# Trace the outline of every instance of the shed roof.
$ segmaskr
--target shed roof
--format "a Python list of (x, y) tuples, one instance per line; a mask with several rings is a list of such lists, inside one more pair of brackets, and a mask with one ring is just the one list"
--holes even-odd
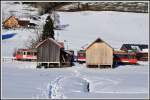
[(58, 42), (61, 46), (61, 48), (64, 48), (64, 42)]
[(97, 38), (96, 40), (89, 45), (86, 49), (86, 50), (90, 47), (95, 43), (98, 42), (102, 42), (106, 43), (109, 47), (113, 49), (111, 46), (100, 38)]
[(61, 50), (64, 52), (70, 55), (73, 55), (70, 51), (66, 50)]
[(62, 47), (62, 45), (60, 44), (55, 40), (51, 38), (48, 38), (43, 41), (37, 44), (36, 47), (37, 48), (45, 42), (48, 41), (50, 41), (54, 43), (60, 47), (61, 49)]

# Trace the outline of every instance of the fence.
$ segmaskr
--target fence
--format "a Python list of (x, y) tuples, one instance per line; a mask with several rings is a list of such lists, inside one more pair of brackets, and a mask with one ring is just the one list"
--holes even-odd
[(15, 59), (15, 57), (2, 57), (1, 60), (3, 62), (13, 62)]

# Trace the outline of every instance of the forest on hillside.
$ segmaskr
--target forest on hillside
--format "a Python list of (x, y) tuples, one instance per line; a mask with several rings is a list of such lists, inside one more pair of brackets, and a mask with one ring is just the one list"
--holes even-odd
[(129, 12), (144, 13), (148, 13), (148, 2), (23, 2), (23, 4), (29, 4), (40, 9), (40, 14), (46, 13), (52, 10), (67, 11), (80, 11), (84, 10), (101, 11), (114, 11)]

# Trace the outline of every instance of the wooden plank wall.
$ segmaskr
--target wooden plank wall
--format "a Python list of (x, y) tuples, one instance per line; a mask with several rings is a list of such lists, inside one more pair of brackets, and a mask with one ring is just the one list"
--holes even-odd
[(112, 65), (113, 63), (113, 52), (112, 48), (107, 45), (106, 43), (102, 42), (97, 42), (99, 43), (94, 43), (91, 47), (90, 46), (86, 52), (86, 61), (87, 65)]
[(37, 61), (40, 62), (60, 62), (60, 50), (59, 46), (55, 44), (56, 43), (49, 41), (51, 40), (47, 40), (47, 41), (37, 48)]

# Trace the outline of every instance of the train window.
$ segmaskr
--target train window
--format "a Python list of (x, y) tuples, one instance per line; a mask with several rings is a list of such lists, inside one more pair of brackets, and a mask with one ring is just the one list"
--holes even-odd
[(115, 54), (115, 57), (118, 58), (128, 58), (128, 55), (124, 54)]
[(115, 59), (116, 58), (120, 58), (131, 59), (135, 59), (136, 58), (135, 55), (129, 54), (114, 54)]
[(85, 53), (79, 53), (78, 56), (81, 57), (85, 57)]
[(132, 59), (132, 56), (130, 55), (129, 54), (128, 59)]
[(18, 51), (17, 54), (21, 54), (22, 53)]
[(27, 55), (31, 55), (31, 52), (27, 52)]
[(23, 52), (23, 55), (26, 55), (27, 53), (28, 52)]
[(134, 59), (137, 57), (134, 55), (131, 57)]
[(123, 54), (125, 55), (120, 55), (121, 58), (128, 58), (128, 55), (127, 55)]
[(19, 54), (23, 55), (23, 52), (19, 52)]
[(131, 59), (135, 59), (135, 55), (129, 55), (128, 58)]
[(120, 58), (122, 56), (118, 54), (113, 55), (117, 58)]
[(130, 55), (130, 56), (131, 59), (135, 59), (136, 58), (135, 55)]
[(34, 51), (34, 55), (37, 55), (36, 51), (35, 53)]

